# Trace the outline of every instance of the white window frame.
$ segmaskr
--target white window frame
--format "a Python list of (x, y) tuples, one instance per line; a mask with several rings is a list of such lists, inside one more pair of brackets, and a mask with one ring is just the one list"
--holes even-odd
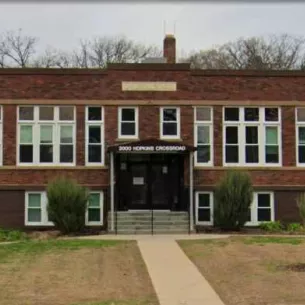
[(262, 222), (263, 221), (258, 221), (257, 217), (258, 207), (258, 195), (261, 194), (266, 194), (270, 195), (270, 208), (264, 207), (258, 208), (261, 209), (270, 209), (271, 218), (270, 221), (274, 221), (275, 220), (274, 199), (274, 194), (273, 192), (263, 191), (258, 191), (253, 193), (253, 201), (250, 208), (251, 212), (251, 221), (246, 222), (245, 226), (259, 226)]
[[(213, 225), (214, 204), (214, 196), (213, 192), (203, 191), (197, 191), (195, 194), (195, 223), (198, 225)], [(208, 207), (199, 207), (199, 195), (202, 194), (208, 194), (210, 197), (210, 206)], [(210, 221), (199, 221), (199, 209), (210, 209)]]
[[(214, 223), (213, 217), (214, 211), (214, 194), (213, 192), (203, 191), (197, 191), (195, 194), (195, 221), (196, 225), (213, 225)], [(251, 216), (251, 221), (246, 222), (244, 226), (259, 226), (262, 222), (257, 220), (258, 202), (258, 195), (261, 194), (266, 194), (270, 195), (270, 208), (266, 207), (262, 207), (259, 209), (270, 209), (271, 218), (270, 221), (274, 221), (275, 219), (275, 210), (274, 205), (275, 207), (274, 198), (274, 192), (266, 191), (258, 191), (253, 193), (253, 200), (251, 204), (250, 210)], [(201, 209), (209, 209), (203, 207), (199, 208), (199, 194), (209, 194), (210, 196), (210, 207), (209, 207), (211, 212), (210, 214), (211, 219), (209, 222), (201, 221), (198, 220), (199, 215), (198, 210)]]
[[(34, 191), (29, 191), (25, 192), (25, 225), (28, 226), (54, 226), (53, 222), (49, 222), (48, 220), (47, 207), (47, 196), (46, 192)], [(40, 194), (41, 196), (41, 222), (29, 222), (28, 218), (29, 200), (29, 195), (31, 194)]]
[[(76, 123), (76, 107), (68, 105), (60, 105), (56, 106), (52, 105), (22, 105), (17, 107), (17, 143), (16, 164), (19, 166), (47, 166), (45, 167), (54, 166), (76, 166), (76, 147), (77, 143), (76, 138), (76, 132), (77, 128)], [(53, 126), (53, 162), (47, 163), (39, 161), (40, 143), (40, 125), (46, 125)], [(26, 163), (20, 162), (20, 126), (24, 126), (32, 126), (33, 134), (33, 163)], [(73, 162), (67, 163), (60, 162), (60, 126), (70, 126), (72, 125), (72, 133), (73, 139), (72, 143), (73, 147)], [(54, 111), (54, 120), (39, 120), (39, 107), (43, 106), (53, 107)], [(74, 120), (60, 121), (59, 118), (59, 107), (73, 107), (74, 115)], [(20, 120), (19, 115), (19, 107), (34, 107), (34, 120)]]
[[(160, 115), (159, 113), (160, 118), (159, 122), (160, 132), (160, 139), (180, 139), (181, 127), (180, 111), (180, 107), (166, 106), (162, 107), (160, 107)], [(175, 122), (177, 125), (177, 134), (175, 135), (163, 135), (163, 123), (169, 123), (171, 122)], [(163, 121), (163, 113), (165, 109), (174, 109), (176, 110), (176, 114), (177, 120), (175, 121)]]
[[(282, 126), (281, 111), (281, 107), (271, 106), (241, 106), (224, 106), (223, 109), (223, 119), (222, 117), (223, 127), (222, 131), (223, 133), (223, 141), (222, 145), (223, 151), (223, 166), (230, 167), (282, 167)], [(278, 163), (269, 163), (265, 162), (265, 147), (266, 127), (277, 127), (278, 131), (279, 161)], [(258, 127), (258, 144), (259, 154), (258, 152), (259, 159), (259, 163), (246, 163), (245, 150), (246, 152), (246, 140), (245, 127), (250, 126)], [(230, 127), (237, 127), (238, 131), (238, 143), (239, 163), (226, 163), (226, 137), (225, 128)], [(259, 108), (259, 121), (245, 121), (244, 118), (245, 108)], [(225, 121), (225, 108), (239, 108), (239, 121)], [(275, 122), (265, 120), (265, 108), (278, 108), (278, 116), (279, 120)]]
[(86, 213), (86, 226), (102, 226), (104, 223), (104, 192), (102, 191), (90, 191), (90, 194), (99, 194), (100, 196), (100, 219), (102, 219), (98, 222), (93, 222), (88, 220), (89, 212), (88, 214), (89, 206), (88, 206)]
[[(194, 165), (202, 167), (203, 166), (213, 166), (214, 148), (213, 121), (214, 123), (213, 116), (213, 107), (203, 106), (197, 106), (199, 107), (194, 107), (194, 146), (197, 147), (198, 145), (198, 134), (197, 129), (202, 126), (204, 127), (208, 127), (209, 129), (209, 134), (210, 144), (209, 142), (210, 148), (210, 161), (208, 162), (198, 162), (197, 157), (197, 152), (195, 152), (194, 157)], [(210, 109), (211, 120), (207, 121), (198, 121), (197, 118), (197, 109), (200, 108), (206, 108)]]
[[(299, 149), (298, 151), (299, 145), (299, 127), (304, 127), (305, 129), (305, 121), (298, 121), (298, 117), (297, 115), (298, 109), (302, 108), (305, 109), (305, 107), (296, 107), (295, 110), (295, 126), (296, 144), (296, 165), (299, 167), (305, 167), (305, 161), (304, 163), (300, 163), (299, 160)], [(301, 146), (303, 146), (302, 144)]]
[(0, 117), (1, 115), (0, 120), (0, 166), (3, 165), (3, 106), (0, 105)]
[[(105, 164), (105, 136), (104, 131), (105, 133), (104, 113), (104, 107), (96, 105), (92, 105), (90, 106), (86, 106), (85, 115), (85, 134), (86, 132), (85, 141), (85, 162), (86, 166), (104, 166)], [(89, 127), (92, 126), (99, 126), (101, 129), (101, 158), (102, 162), (89, 162)], [(102, 112), (102, 116), (101, 120), (91, 121), (88, 118), (88, 109), (91, 107), (100, 107)]]
[[(139, 135), (139, 112), (138, 107), (132, 106), (123, 106), (118, 108), (118, 138), (121, 139), (138, 139)], [(122, 123), (135, 123), (135, 134), (133, 135), (122, 135), (121, 130), (122, 132)], [(135, 120), (133, 121), (122, 121), (122, 110), (124, 109), (130, 109), (134, 110), (135, 118)]]
[[(25, 194), (25, 214), (24, 212), (25, 220), (25, 225), (28, 226), (54, 226), (54, 223), (48, 221), (47, 206), (47, 193), (44, 191), (26, 191)], [(28, 220), (29, 198), (29, 194), (40, 194), (41, 196), (41, 222), (29, 222)], [(104, 223), (104, 192), (102, 191), (90, 191), (90, 194), (99, 194), (100, 196), (100, 217), (101, 221), (99, 222), (89, 222), (88, 219), (88, 208), (87, 208), (85, 216), (85, 222), (86, 226), (102, 226)]]

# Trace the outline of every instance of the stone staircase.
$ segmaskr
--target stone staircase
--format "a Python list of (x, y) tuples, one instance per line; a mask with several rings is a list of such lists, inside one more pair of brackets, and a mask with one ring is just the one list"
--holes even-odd
[[(153, 213), (153, 227), (152, 224), (152, 215), (151, 211), (117, 211), (117, 234), (152, 234), (152, 228), (153, 230), (153, 234), (184, 234), (189, 232), (189, 216), (188, 212), (155, 211)], [(108, 213), (108, 230), (111, 234), (116, 232), (110, 232), (111, 214), (112, 213)]]

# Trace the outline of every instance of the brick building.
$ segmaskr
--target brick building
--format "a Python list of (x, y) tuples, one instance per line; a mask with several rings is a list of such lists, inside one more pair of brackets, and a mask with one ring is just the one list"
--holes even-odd
[(137, 212), (144, 219), (168, 220), (174, 227), (178, 219), (191, 230), (197, 225), (211, 225), (213, 221), (213, 187), (228, 168), (243, 168), (249, 170), (256, 190), (247, 225), (257, 226), (261, 221), (276, 220), (287, 222), (298, 221), (298, 212), (295, 201), (296, 195), (304, 190), (305, 180), (305, 71), (259, 71), (193, 70), (186, 64), (176, 63), (175, 37), (169, 35), (164, 38), (164, 57), (167, 63), (110, 64), (107, 69), (0, 69), (0, 103), (1, 107), (0, 134), (0, 227), (23, 228), (46, 228), (52, 225), (47, 218), (45, 188), (49, 180), (61, 175), (72, 177), (92, 191), (86, 219), (88, 226), (114, 231), (129, 214), (136, 218)]

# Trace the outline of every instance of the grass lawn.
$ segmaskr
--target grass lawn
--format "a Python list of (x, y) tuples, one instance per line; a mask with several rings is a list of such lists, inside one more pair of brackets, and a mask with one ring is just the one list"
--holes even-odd
[(0, 245), (0, 305), (134, 305), (156, 305), (158, 302), (147, 271), (136, 243), (132, 241), (67, 240), (66, 240), (50, 240), (46, 241), (29, 241), (12, 244)]
[(217, 240), (198, 240), (178, 241), (181, 247), (210, 283), (215, 290), (220, 296), (226, 305), (288, 305), (305, 304), (305, 239), (292, 237), (230, 237), (232, 238)]

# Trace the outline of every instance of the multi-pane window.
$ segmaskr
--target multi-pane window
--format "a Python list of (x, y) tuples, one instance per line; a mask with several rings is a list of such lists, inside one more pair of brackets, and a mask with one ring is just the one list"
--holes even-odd
[(224, 165), (266, 165), (270, 166), (275, 165), (281, 165), (281, 160), (280, 141), (281, 137), (280, 118), (280, 109), (271, 107), (224, 107), (224, 131), (223, 135), (224, 145)]
[(89, 225), (102, 225), (103, 223), (103, 193), (101, 192), (91, 192), (89, 197), (89, 201), (88, 206), (86, 217), (86, 224)]
[(195, 212), (196, 216), (196, 224), (211, 225), (212, 225), (213, 221), (213, 193), (209, 192), (197, 192), (196, 195), (196, 199), (195, 204), (196, 202), (196, 208)]
[(75, 162), (75, 111), (73, 106), (18, 106), (18, 144), (17, 163), (21, 165), (57, 165), (73, 165)]
[(180, 138), (180, 109), (176, 107), (164, 107), (160, 108), (160, 137), (166, 139), (176, 138)]
[(27, 192), (26, 195), (25, 201), (26, 205), (25, 214), (25, 224), (28, 225), (47, 226), (51, 226), (54, 224), (53, 223), (49, 221), (48, 217), (47, 208), (47, 196), (45, 192)]
[[(49, 220), (48, 215), (47, 208), (48, 202), (47, 197), (47, 193), (43, 191), (41, 192), (30, 192), (25, 192), (25, 225), (30, 226), (53, 226), (53, 223)], [(89, 195), (89, 199), (88, 206), (85, 217), (86, 225), (103, 225), (103, 192), (92, 191)]]
[(136, 107), (121, 107), (118, 109), (119, 113), (118, 115), (119, 117), (118, 123), (119, 123), (118, 129), (119, 133), (118, 137), (121, 138), (137, 138), (138, 136), (138, 108)]
[(254, 195), (253, 201), (250, 208), (249, 212), (248, 221), (245, 225), (258, 225), (262, 222), (274, 221), (274, 197), (273, 193), (269, 192), (255, 192)]
[(195, 155), (195, 165), (212, 165), (213, 155), (213, 119), (212, 108), (208, 107), (197, 107), (193, 110), (195, 111), (194, 132), (195, 145), (197, 148)]
[(98, 106), (90, 106), (86, 108), (86, 164), (91, 165), (98, 165), (96, 164), (103, 165), (104, 163), (104, 125), (103, 112), (103, 108)]
[(300, 165), (304, 166), (305, 164), (305, 107), (303, 108), (296, 108), (296, 129), (297, 155), (297, 164)]
[[(246, 223), (247, 226), (258, 226), (261, 222), (274, 221), (274, 194), (271, 192), (255, 192), (253, 196), (253, 200), (250, 207), (248, 216), (248, 220)], [(211, 192), (197, 191), (195, 199), (195, 214), (196, 224), (201, 225), (213, 225), (213, 212), (214, 208), (213, 197), (213, 193)]]

